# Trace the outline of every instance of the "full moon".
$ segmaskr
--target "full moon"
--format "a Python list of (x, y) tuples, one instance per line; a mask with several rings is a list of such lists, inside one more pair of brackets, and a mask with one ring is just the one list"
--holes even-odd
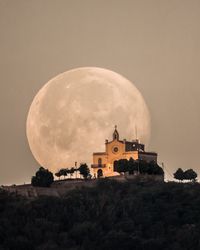
[(148, 144), (150, 136), (150, 115), (146, 104), (142, 96), (134, 84), (122, 76), (112, 71), (106, 69), (93, 67), (85, 67), (83, 68), (78, 68), (67, 71), (59, 75), (52, 79), (43, 86), (36, 95), (30, 107), (27, 119), (26, 128), (27, 137), (32, 154), (40, 165), (49, 169), (54, 172), (61, 168), (74, 166), (74, 162), (85, 162), (90, 165), (92, 162), (92, 152), (104, 151), (104, 146), (105, 139), (111, 140), (114, 126), (117, 125), (121, 140), (125, 139), (130, 140), (138, 138), (143, 144)]

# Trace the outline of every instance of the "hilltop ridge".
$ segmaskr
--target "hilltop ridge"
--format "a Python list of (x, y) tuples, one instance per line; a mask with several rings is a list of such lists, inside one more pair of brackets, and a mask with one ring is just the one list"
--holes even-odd
[[(3, 186), (2, 188), (5, 190), (18, 195), (24, 196), (27, 198), (37, 198), (41, 196), (48, 196), (61, 197), (71, 190), (84, 187), (94, 187), (98, 184), (98, 179), (86, 179), (86, 180), (78, 178), (79, 179), (68, 179), (56, 180), (52, 183), (50, 187), (39, 187), (33, 186), (30, 184), (19, 185)], [(163, 176), (149, 175), (119, 175), (117, 176), (107, 177), (104, 179), (113, 180), (114, 180), (118, 182), (125, 182), (129, 180), (136, 181), (157, 181), (161, 182), (165, 180), (164, 179)]]
[(62, 250), (66, 249), (75, 250), (87, 249), (88, 250), (99, 250), (103, 249), (108, 250), (134, 249), (139, 250), (161, 250), (200, 250), (200, 215), (199, 211), (200, 203), (200, 184), (196, 183), (166, 183), (151, 181), (134, 181), (118, 182), (114, 180), (106, 179), (99, 179), (94, 187), (83, 187), (74, 189), (68, 192), (61, 197), (44, 196), (31, 200), (18, 195), (1, 190), (0, 195), (0, 250)]

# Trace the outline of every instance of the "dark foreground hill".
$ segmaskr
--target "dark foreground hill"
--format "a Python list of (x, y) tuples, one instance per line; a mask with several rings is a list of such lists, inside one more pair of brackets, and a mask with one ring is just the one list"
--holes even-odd
[(70, 191), (63, 198), (49, 197), (41, 197), (33, 200), (29, 200), (3, 191), (0, 192), (0, 250), (34, 250), (32, 249), (42, 250), (86, 249), (90, 250), (124, 250), (128, 249), (141, 250), (155, 250), (159, 249), (178, 250), (200, 250), (200, 184), (194, 184), (162, 183), (150, 182), (146, 183), (138, 182), (129, 182), (121, 183), (111, 180), (100, 180), (95, 188), (84, 188)]

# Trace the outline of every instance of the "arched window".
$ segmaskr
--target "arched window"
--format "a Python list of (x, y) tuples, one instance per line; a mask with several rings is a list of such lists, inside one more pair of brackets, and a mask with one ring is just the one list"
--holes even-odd
[(98, 165), (101, 165), (102, 163), (102, 158), (98, 158)]
[(98, 179), (99, 178), (103, 176), (103, 173), (102, 169), (98, 169), (97, 174)]

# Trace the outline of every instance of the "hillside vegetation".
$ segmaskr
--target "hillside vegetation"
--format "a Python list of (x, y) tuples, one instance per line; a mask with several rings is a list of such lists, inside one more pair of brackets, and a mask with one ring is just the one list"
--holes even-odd
[(85, 188), (73, 190), (69, 192), (62, 198), (49, 197), (42, 197), (32, 200), (26, 200), (25, 198), (10, 194), (4, 191), (0, 191), (0, 250), (61, 250), (68, 249), (73, 250), (77, 249), (98, 250), (124, 250), (128, 249), (143, 250), (156, 250), (160, 249), (167, 250), (195, 250), (200, 249), (200, 185), (196, 183), (183, 184), (177, 183), (140, 182), (132, 181), (121, 183), (111, 180), (98, 180), (97, 186), (92, 188)]

